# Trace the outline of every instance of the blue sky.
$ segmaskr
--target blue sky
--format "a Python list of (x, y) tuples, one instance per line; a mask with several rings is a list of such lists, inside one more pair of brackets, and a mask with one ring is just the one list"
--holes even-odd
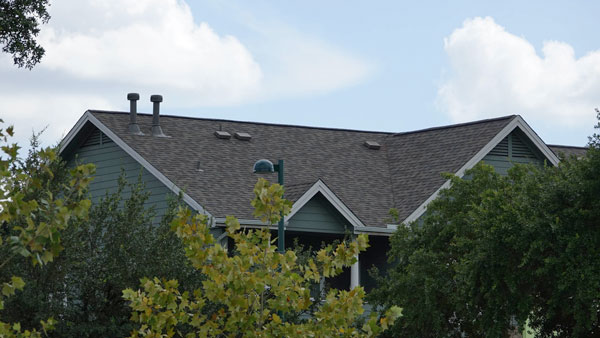
[(0, 110), (7, 120), (26, 130), (49, 125), (46, 138), (49, 142), (59, 139), (86, 109), (106, 109), (127, 110), (126, 93), (134, 90), (142, 95), (141, 110), (150, 111), (149, 94), (164, 94), (163, 111), (169, 114), (369, 130), (406, 131), (511, 114), (521, 114), (548, 144), (584, 145), (595, 121), (594, 107), (600, 106), (600, 40), (597, 36), (599, 6), (596, 2), (534, 1), (438, 1), (403, 2), (395, 1), (243, 1), (107, 0), (102, 2), (63, 0), (52, 4), (52, 22), (43, 28), (39, 39), (47, 48), (47, 57), (31, 72), (14, 68), (6, 56), (0, 58)]

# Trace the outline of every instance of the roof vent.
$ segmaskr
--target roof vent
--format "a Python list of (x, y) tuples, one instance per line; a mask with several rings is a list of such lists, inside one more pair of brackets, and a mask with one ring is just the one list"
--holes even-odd
[(370, 141), (368, 140), (364, 142), (364, 146), (369, 149), (378, 150), (382, 147), (381, 146), (378, 142), (374, 141)]
[(221, 139), (229, 139), (231, 138), (231, 134), (230, 133), (225, 131), (222, 131), (218, 130), (220, 131), (215, 131), (214, 135), (218, 138)]
[(139, 99), (139, 94), (137, 93), (128, 93), (127, 98), (130, 102), (130, 122), (128, 128), (130, 133), (134, 134), (135, 135), (144, 135), (141, 131), (137, 122), (137, 102)]
[(248, 141), (253, 137), (248, 133), (240, 132), (236, 132), (235, 134), (235, 138), (236, 138), (243, 141)]
[(153, 112), (152, 131), (152, 135), (156, 137), (167, 137), (163, 132), (160, 123), (159, 116), (160, 104), (163, 100), (162, 96), (160, 95), (151, 95), (150, 100), (153, 104)]

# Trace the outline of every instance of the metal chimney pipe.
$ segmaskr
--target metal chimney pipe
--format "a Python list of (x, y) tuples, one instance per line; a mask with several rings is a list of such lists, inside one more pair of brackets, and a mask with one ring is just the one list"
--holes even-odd
[(158, 137), (166, 137), (166, 135), (164, 134), (160, 125), (159, 116), (160, 102), (164, 101), (161, 95), (151, 95), (150, 100), (153, 104), (153, 114), (152, 131), (152, 135)]
[(137, 135), (144, 135), (141, 131), (137, 122), (137, 100), (139, 100), (139, 94), (137, 93), (128, 93), (127, 98), (130, 102), (130, 121), (129, 126), (128, 128), (130, 133)]

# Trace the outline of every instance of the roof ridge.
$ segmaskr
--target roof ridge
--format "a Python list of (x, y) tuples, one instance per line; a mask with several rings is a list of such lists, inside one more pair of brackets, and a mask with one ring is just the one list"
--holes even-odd
[(393, 137), (406, 135), (407, 134), (411, 134), (432, 131), (437, 130), (454, 128), (459, 127), (477, 124), (485, 123), (507, 119), (511, 119), (519, 116), (514, 114), (500, 117), (485, 119), (474, 121), (455, 124), (446, 125), (444, 126), (432, 127), (418, 130), (403, 132), (396, 133), (392, 135)]
[[(224, 119), (184, 116), (165, 114), (159, 115), (162, 117), (179, 118), (184, 119), (199, 120), (219, 122), (225, 122), (249, 124), (272, 126), (281, 127), (300, 128), (313, 129), (337, 131), (357, 132), (362, 133), (382, 134), (384, 136), (393, 136), (395, 132), (378, 131), (368, 130), (363, 130), (343, 128), (324, 127), (314, 126), (297, 125), (277, 123), (247, 121)], [(118, 114), (118, 115), (125, 114), (129, 114), (129, 112), (113, 111), (90, 109), (89, 112), (95, 113)], [(138, 112), (137, 115), (153, 116), (149, 113)]]
[[(391, 132), (367, 130), (363, 130), (344, 128), (322, 127), (316, 126), (296, 125), (288, 124), (263, 122), (247, 121), (225, 119), (183, 116), (166, 114), (161, 114), (161, 117), (165, 117), (185, 119), (210, 121), (219, 122), (225, 122), (249, 124), (272, 126), (281, 127), (300, 128), (324, 130), (354, 132), (380, 134), (390, 136), (400, 136), (408, 134), (424, 132), (436, 130), (453, 128), (458, 127), (507, 119), (515, 117), (519, 115), (510, 115), (494, 118), (485, 119), (481, 120), (449, 125), (433, 127), (417, 130), (401, 132)], [(129, 112), (121, 111), (114, 111), (90, 109), (89, 112), (124, 115), (130, 114)], [(152, 114), (148, 113), (139, 112), (136, 114), (141, 115), (152, 116)]]
[(565, 145), (549, 144), (545, 144), (549, 147), (555, 147), (570, 148), (587, 149), (589, 149), (589, 146), (579, 146)]

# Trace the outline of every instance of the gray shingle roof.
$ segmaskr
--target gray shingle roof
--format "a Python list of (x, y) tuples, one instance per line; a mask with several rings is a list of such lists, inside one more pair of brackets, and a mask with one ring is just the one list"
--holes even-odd
[(285, 190), (284, 197), (289, 200), (293, 202), (297, 201), (303, 194), (315, 184), (315, 182), (311, 182), (309, 183), (287, 184), (285, 186)]
[(455, 173), (463, 166), (499, 132), (511, 121), (514, 115), (502, 118), (438, 128), (434, 128), (421, 131), (397, 134), (390, 138), (387, 143), (391, 173), (391, 180), (395, 198), (395, 205), (399, 212), (399, 217), (402, 221), (407, 217), (441, 186), (446, 181), (440, 173)]
[(584, 156), (586, 153), (588, 148), (586, 147), (564, 146), (565, 145), (548, 145), (548, 146), (558, 157), (562, 154), (567, 157), (573, 156), (578, 157)]
[[(319, 179), (326, 181), (328, 186), (365, 225), (384, 227), (391, 207), (398, 208), (401, 221), (405, 218), (443, 184), (442, 172), (456, 172), (511, 121), (514, 116), (398, 134), (232, 121), (168, 116), (161, 116), (161, 127), (168, 138), (150, 137), (152, 115), (138, 114), (138, 122), (145, 136), (132, 135), (127, 132), (129, 118), (128, 113), (91, 111), (95, 117), (168, 178), (216, 217), (231, 215), (244, 219), (253, 219), (250, 202), (253, 197), (252, 188), (258, 177), (251, 172), (255, 160), (265, 158), (274, 161), (283, 158), (285, 162), (285, 182), (289, 189), (286, 195), (292, 200), (297, 199)], [(250, 141), (217, 139), (213, 133), (218, 130), (249, 133), (252, 137)], [(369, 150), (363, 144), (365, 140), (376, 141), (382, 145), (381, 150)], [(265, 177), (276, 183), (278, 174), (270, 174)], [(199, 161), (202, 171), (197, 171)]]

